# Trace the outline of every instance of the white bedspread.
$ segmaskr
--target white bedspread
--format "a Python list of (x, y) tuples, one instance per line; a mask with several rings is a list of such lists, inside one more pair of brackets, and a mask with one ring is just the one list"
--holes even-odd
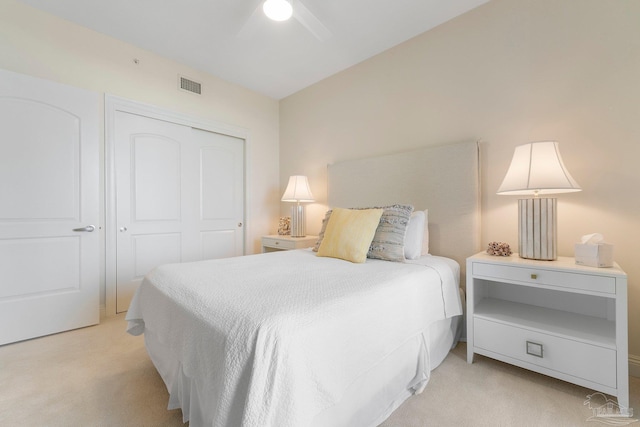
[[(128, 331), (133, 334), (152, 333), (180, 361), (183, 374), (197, 383), (201, 416), (207, 426), (252, 426), (297, 427), (309, 425), (316, 414), (338, 402), (349, 385), (405, 342), (419, 334), (433, 321), (462, 314), (457, 281), (449, 267), (437, 257), (424, 257), (415, 261), (403, 263), (369, 260), (364, 264), (355, 264), (337, 259), (316, 257), (310, 250), (297, 250), (158, 267), (147, 276), (135, 294), (126, 318), (129, 322)], [(182, 407), (185, 421), (189, 419), (189, 410), (177, 395), (170, 397)], [(173, 378), (165, 374), (163, 378), (171, 392)]]

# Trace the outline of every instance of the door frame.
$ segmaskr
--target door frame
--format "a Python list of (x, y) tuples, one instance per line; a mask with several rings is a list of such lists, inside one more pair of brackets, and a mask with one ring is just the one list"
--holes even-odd
[(137, 102), (105, 93), (105, 231), (105, 286), (106, 290), (105, 301), (105, 316), (116, 316), (117, 268), (116, 262), (117, 254), (116, 246), (117, 234), (115, 151), (115, 118), (117, 112), (123, 112), (204, 130), (237, 138), (244, 141), (244, 183), (243, 254), (246, 254), (246, 248), (250, 246), (249, 238), (251, 234), (247, 218), (251, 218), (250, 211), (249, 164), (251, 149), (249, 129), (226, 124), (221, 122), (191, 116), (154, 106)]

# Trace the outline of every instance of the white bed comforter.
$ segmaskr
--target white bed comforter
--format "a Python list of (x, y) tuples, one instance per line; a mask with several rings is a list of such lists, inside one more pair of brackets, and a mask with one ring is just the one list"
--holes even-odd
[[(369, 260), (364, 264), (355, 264), (337, 259), (316, 257), (310, 250), (298, 250), (158, 267), (146, 277), (134, 296), (126, 318), (129, 322), (128, 332), (135, 335), (145, 332), (153, 334), (181, 365), (182, 375), (193, 379), (199, 400), (198, 405), (204, 425), (257, 427), (309, 426), (315, 415), (338, 402), (349, 385), (405, 342), (419, 334), (433, 321), (462, 314), (456, 279), (448, 266), (436, 257), (424, 257), (419, 260), (403, 263)], [(189, 409), (179, 396), (170, 396), (182, 408), (185, 421), (189, 419)], [(162, 375), (170, 392), (180, 375)]]

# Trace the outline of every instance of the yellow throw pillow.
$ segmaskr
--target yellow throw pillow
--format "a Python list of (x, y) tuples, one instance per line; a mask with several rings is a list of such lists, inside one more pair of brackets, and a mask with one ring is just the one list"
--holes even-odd
[(368, 251), (383, 213), (385, 209), (377, 209), (353, 210), (349, 209), (335, 208), (332, 213), (329, 219), (322, 242), (318, 250), (318, 256), (338, 258), (357, 263), (361, 263), (365, 262)]

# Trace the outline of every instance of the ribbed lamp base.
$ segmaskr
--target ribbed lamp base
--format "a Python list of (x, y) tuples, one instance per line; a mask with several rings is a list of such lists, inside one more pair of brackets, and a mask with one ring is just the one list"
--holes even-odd
[(553, 198), (535, 198), (531, 199), (519, 199), (519, 256), (523, 258), (539, 260), (557, 260), (557, 222), (556, 217), (557, 203), (557, 199)]
[(291, 224), (291, 237), (305, 237), (306, 235), (305, 224), (304, 205), (299, 205), (299, 204), (292, 207)]

